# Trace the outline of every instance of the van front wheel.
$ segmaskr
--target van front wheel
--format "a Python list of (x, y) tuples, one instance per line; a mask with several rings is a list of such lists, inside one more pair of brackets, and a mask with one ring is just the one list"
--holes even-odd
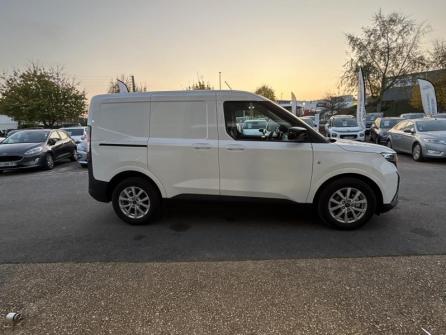
[(133, 225), (140, 225), (150, 223), (154, 217), (155, 213), (160, 209), (160, 197), (156, 188), (148, 181), (138, 177), (132, 177), (123, 180), (113, 189), (112, 200), (113, 207), (117, 215), (124, 221)]
[(339, 229), (348, 230), (359, 228), (367, 222), (373, 215), (375, 211), (377, 203), (376, 196), (372, 188), (365, 182), (359, 179), (349, 177), (336, 180), (326, 186), (320, 195), (317, 205), (319, 215), (323, 221), (331, 226)]

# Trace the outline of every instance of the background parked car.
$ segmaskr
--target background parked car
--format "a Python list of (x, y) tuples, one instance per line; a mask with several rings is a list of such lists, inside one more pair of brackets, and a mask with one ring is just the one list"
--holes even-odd
[(371, 127), (370, 132), (370, 141), (379, 144), (386, 144), (388, 136), (388, 131), (404, 119), (396, 117), (378, 117), (375, 121)]
[(307, 124), (317, 131), (319, 131), (319, 130), (315, 122), (315, 117), (313, 116), (304, 116), (299, 118), (304, 121)]
[(89, 145), (87, 140), (84, 140), (77, 144), (77, 159), (80, 165), (84, 168), (88, 167), (88, 155)]
[(247, 137), (251, 136), (258, 137), (260, 133), (261, 128), (262, 129), (266, 131), (268, 125), (266, 120), (264, 119), (254, 119), (252, 120), (247, 120), (243, 122), (242, 130), (242, 134)]
[(446, 119), (424, 118), (423, 119), (405, 120), (399, 123), (388, 132), (389, 137), (386, 145), (399, 152), (411, 153), (414, 160), (417, 161), (421, 161), (425, 158), (446, 158)]
[(5, 138), (6, 137), (0, 137), (0, 143), (2, 143)]
[(360, 141), (365, 141), (365, 130), (359, 126), (356, 120), (353, 116), (349, 115), (337, 115), (330, 118), (326, 125), (326, 131), (327, 137), (331, 138), (344, 139), (348, 139)]
[(400, 115), (400, 118), (407, 119), (415, 119), (422, 118), (426, 116), (424, 113), (405, 113)]
[(86, 139), (86, 127), (65, 127), (60, 129), (66, 131), (69, 135), (75, 142), (77, 144), (81, 143), (82, 141)]
[(77, 156), (76, 151), (76, 146), (73, 140), (63, 130), (38, 129), (40, 130), (21, 130), (7, 137), (0, 145), (0, 170), (14, 169), (36, 167), (40, 167), (44, 169), (53, 169), (55, 161), (66, 158), (70, 158), (74, 162)]

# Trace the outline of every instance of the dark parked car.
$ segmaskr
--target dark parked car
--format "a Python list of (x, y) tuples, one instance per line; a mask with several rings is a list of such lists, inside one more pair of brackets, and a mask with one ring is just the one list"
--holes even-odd
[(44, 169), (53, 169), (55, 161), (65, 158), (69, 158), (73, 161), (77, 160), (76, 145), (66, 132), (59, 130), (39, 129), (37, 130), (24, 130), (18, 131), (5, 139), (0, 145), (0, 171), (4, 170), (35, 167), (40, 167)]
[(370, 132), (370, 141), (379, 144), (386, 144), (388, 136), (388, 131), (404, 119), (396, 117), (384, 117), (382, 118), (377, 118), (371, 127)]

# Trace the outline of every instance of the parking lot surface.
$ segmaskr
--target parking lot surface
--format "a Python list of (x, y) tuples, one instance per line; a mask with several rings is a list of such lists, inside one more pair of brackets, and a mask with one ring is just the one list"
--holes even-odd
[[(401, 176), (400, 203), (396, 209), (375, 218), (362, 229), (354, 231), (336, 231), (322, 225), (308, 207), (273, 203), (168, 202), (159, 221), (147, 226), (128, 226), (116, 217), (110, 205), (96, 202), (87, 194), (87, 171), (74, 163), (58, 164), (54, 170), (9, 172), (0, 175), (0, 316), (0, 333), (11, 334), (236, 334), (426, 334), (423, 328), (433, 335), (446, 333), (446, 268), (446, 191), (446, 162), (415, 163), (408, 156), (401, 156), (399, 166)], [(12, 310), (22, 313), (25, 319), (14, 326), (4, 320), (4, 315)]]
[(186, 202), (174, 202), (167, 205), (160, 220), (148, 226), (129, 226), (116, 217), (110, 204), (98, 203), (89, 196), (87, 190), (88, 184), (87, 171), (75, 163), (60, 164), (52, 171), (11, 172), (0, 175), (0, 263), (70, 262), (121, 261), (140, 262), (258, 260), (415, 255), (446, 254), (446, 161), (417, 163), (407, 156), (400, 156), (399, 168), (401, 176), (400, 202), (397, 208), (380, 216), (375, 216), (364, 228), (354, 231), (338, 231), (330, 229), (321, 224), (308, 207), (270, 203)]

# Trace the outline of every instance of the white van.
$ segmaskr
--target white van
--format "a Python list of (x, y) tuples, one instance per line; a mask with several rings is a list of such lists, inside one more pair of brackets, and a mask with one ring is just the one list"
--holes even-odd
[[(90, 138), (89, 191), (92, 197), (103, 202), (112, 201), (114, 209), (119, 217), (130, 224), (141, 224), (149, 222), (160, 208), (163, 199), (196, 196), (246, 197), (290, 200), (294, 202), (314, 204), (322, 220), (335, 227), (343, 229), (353, 229), (366, 223), (375, 213), (379, 214), (394, 207), (397, 201), (399, 178), (396, 165), (396, 152), (383, 146), (341, 140), (330, 142), (297, 117), (269, 100), (251, 93), (239, 91), (211, 91), (195, 91), (128, 93), (95, 96), (91, 101), (89, 115)], [(241, 117), (266, 120), (272, 131), (259, 130), (257, 135), (244, 135), (237, 122)]]

